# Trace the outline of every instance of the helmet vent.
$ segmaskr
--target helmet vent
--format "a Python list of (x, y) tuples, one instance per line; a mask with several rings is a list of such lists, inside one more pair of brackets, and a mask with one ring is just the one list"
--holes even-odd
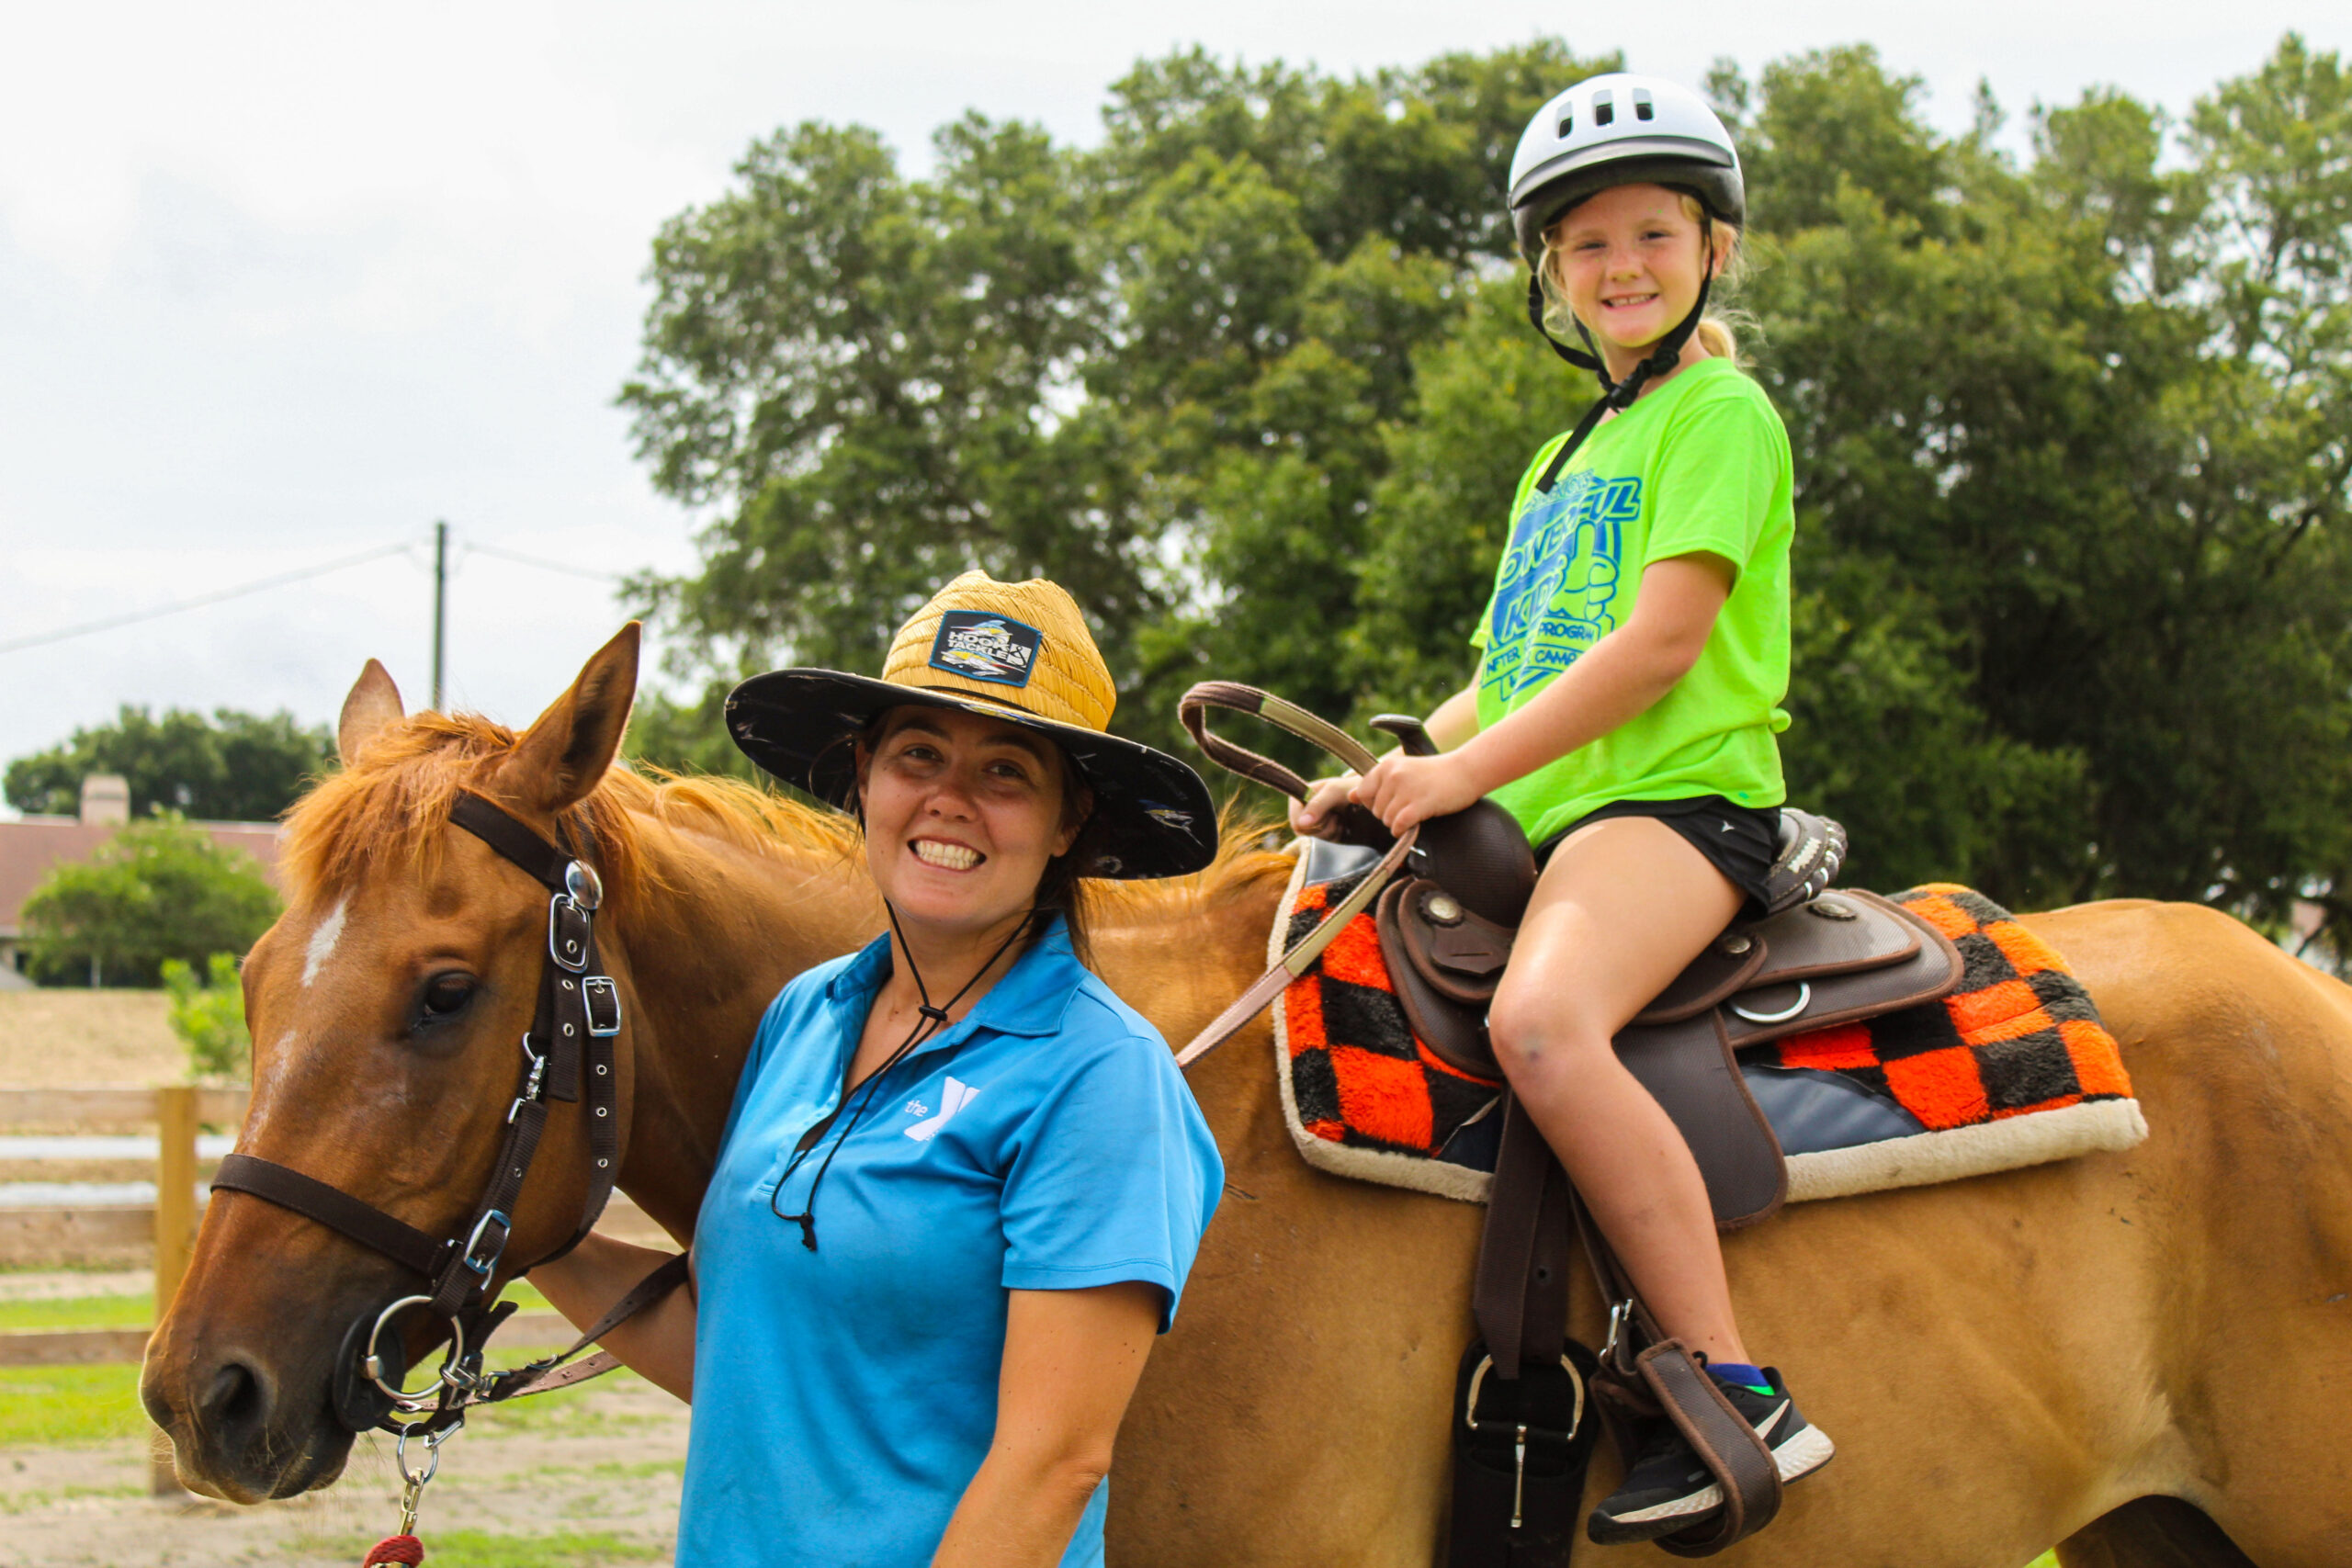
[(1606, 127), (1613, 123), (1614, 112), (1612, 97), (1607, 92), (1594, 96), (1594, 121), (1597, 127)]
[(1573, 135), (1574, 118), (1572, 113), (1562, 116), (1558, 123), (1556, 134), (1560, 140), (1566, 140)]
[(1655, 114), (1652, 94), (1646, 89), (1635, 88), (1633, 95), (1635, 116), (1638, 120), (1646, 121), (1654, 119)]

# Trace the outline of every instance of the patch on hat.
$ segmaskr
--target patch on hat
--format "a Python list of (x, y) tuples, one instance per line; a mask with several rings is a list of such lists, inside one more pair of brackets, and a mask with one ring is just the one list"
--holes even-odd
[(928, 661), (931, 667), (978, 681), (1020, 687), (1029, 682), (1045, 637), (1037, 628), (990, 612), (950, 609), (943, 614)]

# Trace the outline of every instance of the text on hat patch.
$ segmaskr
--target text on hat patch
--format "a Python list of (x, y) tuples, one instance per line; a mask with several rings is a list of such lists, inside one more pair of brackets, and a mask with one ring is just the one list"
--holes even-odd
[(930, 666), (978, 681), (1020, 687), (1028, 684), (1045, 637), (1037, 628), (989, 612), (954, 610), (944, 612), (929, 660)]

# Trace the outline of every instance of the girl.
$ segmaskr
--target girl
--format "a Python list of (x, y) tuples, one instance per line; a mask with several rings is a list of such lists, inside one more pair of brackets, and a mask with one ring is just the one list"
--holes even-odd
[[(1492, 795), (1523, 824), (1544, 870), (1489, 1016), (1492, 1041), (1516, 1094), (1553, 1146), (1664, 1330), (1691, 1348), (1772, 1450), (1784, 1482), (1810, 1472), (1832, 1457), (1828, 1438), (1804, 1419), (1776, 1371), (1754, 1364), (1735, 1320), (1707, 1193), (1688, 1147), (1661, 1108), (1616, 1060), (1611, 1038), (1746, 907), (1759, 913), (1784, 792), (1775, 735), (1787, 725), (1792, 463), (1785, 430), (1762, 389), (1737, 368), (1732, 333), (1703, 312), (1711, 284), (1736, 256), (1745, 191), (1729, 133), (1697, 96), (1659, 78), (1616, 73), (1589, 79), (1548, 102), (1522, 136), (1510, 175), (1512, 218), (1531, 276), (1530, 316), (1561, 356), (1599, 375), (1605, 393), (1575, 429), (1539, 449), (1520, 485), (1492, 598), (1471, 640), (1482, 652), (1475, 681), (1428, 718), (1440, 756), (1389, 755), (1363, 778), (1328, 781), (1291, 814), (1298, 831), (1321, 832), (1337, 805), (1353, 799), (1397, 831)], [(1688, 1529), (1722, 1504), (1714, 1481), (1672, 1427), (1662, 1424), (1588, 1527), (1599, 1543), (1647, 1540)], [(1586, 353), (1553, 336), (1573, 326)]]
[[(841, 1568), (1094, 1568), (1102, 1562), (1106, 1474), (1114, 1434), (1156, 1334), (1167, 1328), (1224, 1176), (1216, 1145), (1162, 1037), (1087, 969), (1080, 877), (1177, 875), (1208, 865), (1217, 846), (1213, 806), (1197, 774), (1175, 758), (1103, 732), (1114, 700), (1108, 671), (1070, 596), (1046, 581), (1003, 585), (972, 571), (947, 586), (898, 634), (881, 679), (807, 668), (755, 677), (729, 699), (729, 724), (741, 748), (777, 778), (855, 809), (890, 928), (864, 951), (802, 974), (770, 1006), (748, 1058), (694, 1239), (694, 1286), (612, 1332), (606, 1347), (653, 1382), (694, 1402), (676, 1561), (702, 1568), (782, 1562)], [(596, 1235), (530, 1277), (575, 1323), (590, 1324), (662, 1255)]]

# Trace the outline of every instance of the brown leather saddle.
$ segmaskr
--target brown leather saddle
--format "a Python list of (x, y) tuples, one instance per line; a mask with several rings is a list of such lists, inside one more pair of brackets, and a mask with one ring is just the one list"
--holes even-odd
[[(1778, 1140), (1739, 1072), (1736, 1052), (1799, 1032), (1864, 1020), (1944, 996), (1960, 979), (1962, 959), (1950, 942), (1910, 912), (1872, 893), (1840, 889), (1727, 930), (1616, 1038), (1620, 1058), (1681, 1129), (1706, 1180), (1719, 1226), (1734, 1229), (1773, 1213), (1785, 1196), (1785, 1165)], [(1510, 954), (1513, 931), (1478, 914), (1431, 876), (1393, 881), (1374, 908), (1379, 941), (1395, 990), (1413, 1032), (1446, 1065), (1481, 1077), (1500, 1078), (1484, 1018)]]

